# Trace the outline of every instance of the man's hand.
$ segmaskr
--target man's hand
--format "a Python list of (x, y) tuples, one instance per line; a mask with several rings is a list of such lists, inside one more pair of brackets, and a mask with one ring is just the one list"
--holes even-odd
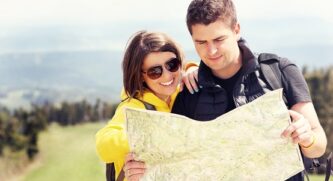
[(139, 180), (143, 175), (145, 171), (145, 166), (144, 162), (136, 161), (134, 160), (133, 153), (128, 153), (125, 159), (125, 164), (123, 169), (125, 174), (126, 179), (129, 181), (139, 181)]
[(289, 110), (289, 113), (292, 119), (292, 123), (285, 129), (281, 135), (283, 137), (291, 137), (293, 142), (293, 143), (301, 145), (303, 147), (308, 147), (312, 145), (314, 141), (314, 134), (312, 130), (311, 131), (311, 126), (308, 120), (301, 114), (295, 111), (291, 110)]

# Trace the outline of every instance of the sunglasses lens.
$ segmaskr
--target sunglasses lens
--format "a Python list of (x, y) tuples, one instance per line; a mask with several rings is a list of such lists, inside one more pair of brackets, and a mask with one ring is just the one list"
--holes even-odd
[[(157, 79), (161, 77), (163, 72), (163, 68), (160, 64), (159, 66), (152, 67), (147, 70), (147, 74), (150, 79)], [(168, 71), (173, 72), (174, 72), (178, 71), (181, 64), (179, 59), (175, 58), (172, 59), (165, 63), (165, 67)]]
[(158, 66), (150, 68), (147, 70), (147, 76), (148, 74), (149, 78), (153, 79), (157, 79), (162, 75), (163, 71), (163, 70), (162, 66)]
[(176, 58), (174, 58), (169, 61), (165, 63), (166, 67), (167, 70), (171, 72), (175, 72), (179, 70), (180, 64), (180, 60)]

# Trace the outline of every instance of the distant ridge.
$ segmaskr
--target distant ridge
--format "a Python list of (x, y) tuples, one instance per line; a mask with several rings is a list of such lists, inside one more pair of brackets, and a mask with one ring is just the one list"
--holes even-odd
[(93, 101), (99, 98), (104, 101), (118, 100), (119, 95), (122, 83), (121, 60), (121, 52), (113, 51), (75, 51), (71, 52), (63, 52), (31, 53), (9, 54), (0, 55), (0, 104), (9, 107), (26, 107), (30, 102), (40, 104), (44, 102), (77, 101), (84, 99)]

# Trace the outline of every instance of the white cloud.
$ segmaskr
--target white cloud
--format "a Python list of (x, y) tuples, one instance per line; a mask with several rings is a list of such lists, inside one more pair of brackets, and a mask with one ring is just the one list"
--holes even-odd
[[(162, 31), (174, 38), (182, 45), (185, 50), (193, 50), (193, 44), (186, 28), (185, 21), (185, 16), (187, 8), (191, 0), (75, 0), (0, 0), (0, 47), (1, 51), (30, 50), (42, 50), (49, 49), (53, 50), (72, 49), (112, 49), (123, 50), (130, 35), (136, 31), (143, 29)], [(333, 44), (333, 34), (329, 31), (333, 29), (333, 14), (330, 10), (330, 0), (238, 0), (234, 0), (240, 21), (246, 37), (253, 38), (253, 43), (260, 42), (260, 38), (268, 37), (272, 40), (295, 39), (302, 39), (302, 43), (310, 39), (327, 43)], [(26, 31), (16, 31), (19, 30), (30, 30), (26, 25), (42, 27), (49, 25), (61, 25), (59, 26), (50, 26), (60, 29), (65, 27), (64, 31), (43, 33), (44, 29), (39, 30), (33, 31), (35, 39), (22, 39), (20, 34), (25, 34)], [(300, 19), (303, 21), (297, 24), (292, 24)], [(6, 28), (13, 25), (18, 25), (18, 27)], [(297, 45), (300, 41), (291, 41)], [(320, 25), (313, 24), (320, 20)], [(68, 28), (77, 27), (72, 30), (68, 30)], [(55, 40), (56, 35), (61, 36)], [(321, 20), (328, 22), (324, 24)], [(279, 28), (279, 31), (274, 31)]]
[(118, 20), (136, 20), (140, 21), (145, 20), (184, 20), (186, 12), (187, 7), (191, 0), (181, 0), (183, 1), (175, 0), (164, 1), (162, 0), (142, 0), (138, 1), (126, 0), (116, 0), (115, 3), (115, 12), (118, 16), (117, 15)]
[[(1, 25), (40, 24), (95, 24), (130, 21), (156, 21), (160, 20), (181, 21), (185, 21), (186, 9), (191, 0), (171, 0), (167, 1), (161, 0), (141, 0), (137, 1), (133, 0), (47, 0), (30, 0), (26, 1), (16, 0), (0, 0), (0, 13), (1, 11), (0, 22)], [(318, 17), (333, 22), (333, 14), (330, 9), (330, 0), (319, 0), (315, 1), (303, 0), (250, 0), (234, 0), (241, 20), (252, 19), (272, 18), (273, 19), (293, 16)]]
[(274, 20), (275, 19), (295, 17), (313, 17), (322, 19), (333, 22), (333, 14), (331, 11), (331, 4), (332, 4), (330, 0), (315, 0), (317, 1), (309, 0), (268, 0), (270, 1), (264, 0), (235, 0), (236, 7), (238, 12), (239, 18), (244, 20), (251, 19), (270, 19)]
[(69, 24), (75, 22), (83, 23), (84, 22), (88, 23), (92, 23), (101, 19), (106, 20), (111, 14), (112, 1), (101, 0), (97, 1), (79, 0), (31, 0), (27, 1), (13, 0), (5, 0), (5, 2), (1, 2), (0, 11), (2, 15), (0, 18), (0, 22), (2, 23), (18, 25), (22, 24), (26, 25), (27, 24)]
[(137, 1), (129, 0), (52, 0), (31, 0), (27, 1), (15, 0), (0, 0), (1, 5), (0, 10), (1, 14), (0, 19), (0, 24), (15, 25), (26, 24), (97, 24), (123, 21), (158, 20), (169, 19), (167, 20), (184, 19), (189, 0), (182, 1), (172, 0), (168, 1), (144, 0)]

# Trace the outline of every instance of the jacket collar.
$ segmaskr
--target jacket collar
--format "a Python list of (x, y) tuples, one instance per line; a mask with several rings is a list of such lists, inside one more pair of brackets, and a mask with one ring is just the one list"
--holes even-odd
[[(137, 98), (132, 98), (135, 99), (139, 99), (155, 106), (157, 110), (171, 110), (172, 107), (176, 98), (176, 97), (180, 90), (180, 89), (179, 85), (176, 90), (171, 96), (171, 101), (169, 106), (165, 101), (164, 101), (158, 97), (152, 92), (148, 89), (146, 89), (143, 93), (143, 95)], [(124, 88), (122, 88), (120, 97), (121, 97), (122, 102), (128, 100), (129, 98), (127, 94), (125, 92)]]
[(242, 56), (243, 65), (242, 66), (242, 70), (245, 75), (249, 74), (253, 72), (259, 68), (259, 65), (256, 57), (253, 52), (252, 52), (248, 46), (246, 41), (242, 38), (238, 41), (238, 45), (240, 49)]
[[(259, 65), (255, 55), (252, 52), (247, 45), (246, 41), (242, 38), (238, 41), (238, 46), (239, 46), (242, 57), (243, 64), (241, 70), (243, 75), (246, 75), (251, 73), (258, 69)], [(198, 78), (198, 83), (200, 87), (219, 88), (220, 86), (216, 84), (214, 80), (214, 76), (210, 68), (201, 60), (200, 63), (198, 73), (199, 77)]]

